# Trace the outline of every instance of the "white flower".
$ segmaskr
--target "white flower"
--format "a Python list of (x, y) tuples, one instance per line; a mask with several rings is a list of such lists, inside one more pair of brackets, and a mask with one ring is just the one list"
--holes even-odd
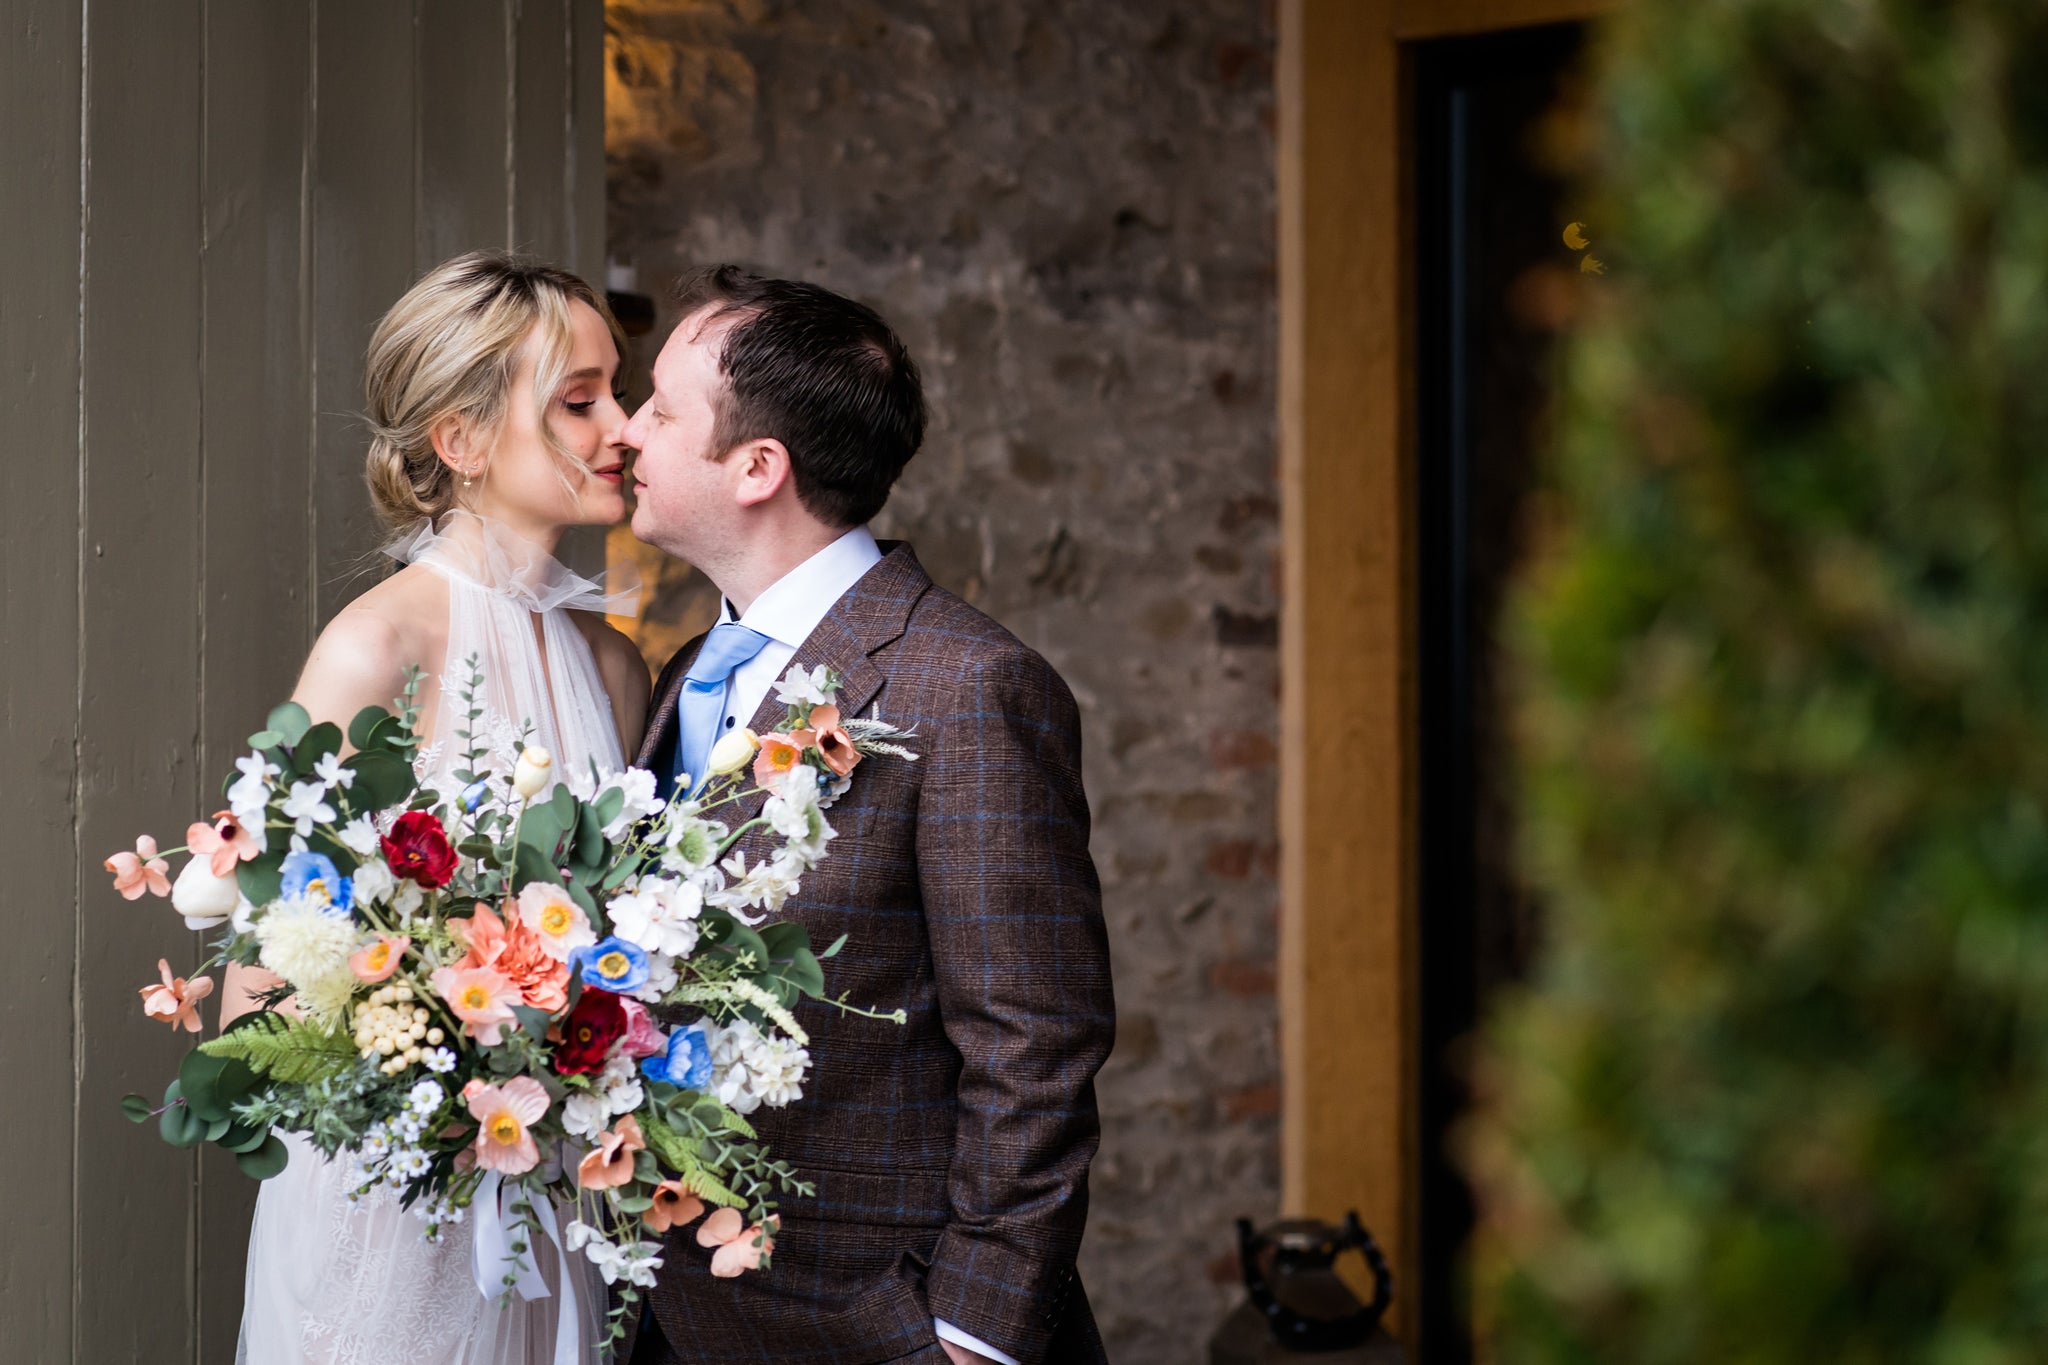
[(749, 1054), (749, 1070), (753, 1073), (752, 1088), (769, 1107), (780, 1107), (800, 1099), (810, 1060), (807, 1050), (783, 1039), (766, 1039), (760, 1048)]
[(352, 881), (354, 903), (358, 905), (373, 905), (381, 902), (396, 890), (399, 882), (382, 857), (367, 857), (354, 873)]
[(616, 896), (606, 906), (614, 934), (650, 953), (676, 957), (687, 956), (695, 948), (700, 932), (696, 921), (704, 903), (701, 890), (690, 883), (660, 878), (645, 878), (630, 891)]
[(338, 786), (344, 789), (350, 789), (357, 775), (354, 770), (343, 766), (340, 757), (335, 754), (328, 754), (316, 762), (313, 774), (326, 786)]
[(431, 1071), (437, 1074), (445, 1074), (453, 1070), (457, 1064), (458, 1058), (452, 1050), (444, 1047), (432, 1047), (423, 1051), (421, 1061)]
[(743, 728), (723, 734), (713, 746), (707, 760), (708, 773), (712, 776), (722, 776), (737, 772), (752, 760), (759, 747), (759, 736), (751, 729)]
[(530, 800), (547, 787), (552, 779), (552, 757), (546, 749), (538, 746), (528, 746), (521, 751), (514, 767), (512, 789), (523, 799)]
[(630, 1113), (639, 1108), (645, 1097), (638, 1070), (633, 1059), (615, 1053), (608, 1061), (597, 1082), (597, 1088), (605, 1107), (611, 1115)]
[[(338, 836), (341, 843), (360, 858), (367, 859), (378, 853), (380, 846), (380, 835), (374, 822), (368, 815), (361, 815), (352, 819), (339, 829)], [(357, 886), (360, 895), (360, 879)]]
[(317, 782), (294, 782), (282, 807), (283, 814), (296, 822), (295, 831), (300, 838), (311, 835), (316, 824), (332, 822), (338, 812), (324, 801), (328, 789), (326, 784)]
[(423, 1117), (415, 1113), (407, 1113), (396, 1117), (392, 1122), (394, 1136), (409, 1144), (417, 1143), (424, 1133), (425, 1125)]
[(566, 1250), (573, 1252), (581, 1250), (593, 1242), (603, 1243), (604, 1239), (601, 1232), (596, 1228), (579, 1220), (570, 1220), (564, 1229), (564, 1240)]
[(395, 1174), (405, 1179), (417, 1178), (427, 1173), (430, 1166), (430, 1159), (424, 1151), (414, 1147), (398, 1153), (392, 1160), (392, 1169)]
[(607, 840), (616, 840), (641, 819), (659, 812), (666, 803), (656, 796), (657, 781), (653, 772), (640, 768), (630, 768), (621, 773), (607, 777), (604, 784), (605, 789), (615, 788), (623, 794), (624, 801), (619, 814), (601, 830)]
[(237, 878), (233, 873), (223, 877), (213, 875), (209, 858), (193, 857), (174, 882), (171, 895), (173, 907), (184, 916), (189, 929), (204, 930), (213, 928), (232, 917), (241, 901)]
[(785, 839), (785, 851), (793, 855), (804, 870), (815, 866), (826, 856), (826, 846), (837, 835), (820, 810), (815, 782), (803, 781), (790, 784), (791, 790), (784, 795), (772, 797), (763, 805), (763, 815), (773, 829)]
[(386, 1155), (389, 1150), (389, 1140), (381, 1131), (374, 1129), (364, 1135), (359, 1148), (359, 1155), (365, 1166), (372, 1164)]
[(309, 1017), (317, 1021), (331, 1023), (340, 1019), (347, 1010), (358, 984), (351, 973), (343, 972), (319, 977), (297, 986), (296, 998), (300, 1006)]
[(765, 913), (779, 911), (788, 897), (800, 889), (798, 882), (787, 873), (786, 868), (766, 859), (749, 868), (741, 852), (735, 851), (721, 866), (734, 880), (732, 885), (705, 896), (708, 902), (735, 915), (750, 924), (760, 923), (760, 916), (750, 918), (743, 913), (749, 908), (758, 907)]
[(800, 665), (793, 665), (783, 679), (776, 685), (775, 694), (777, 700), (788, 705), (827, 705), (832, 703), (834, 693), (827, 690), (829, 670), (821, 664), (806, 674)]
[(307, 993), (317, 994), (323, 1007), (334, 1003), (333, 987), (340, 987), (340, 1003), (345, 1004), (355, 982), (347, 960), (356, 946), (357, 932), (351, 920), (327, 914), (324, 905), (303, 900), (291, 900), (272, 906), (255, 927), (262, 965), (286, 979), (301, 996), (301, 1003), (313, 1008)]
[(570, 1095), (563, 1105), (561, 1119), (564, 1131), (573, 1137), (579, 1137), (594, 1142), (605, 1127), (609, 1116), (604, 1098), (598, 1093), (578, 1091)]
[(431, 1115), (439, 1108), (445, 1098), (446, 1092), (439, 1082), (429, 1079), (424, 1079), (415, 1083), (408, 1094), (408, 1107), (416, 1113), (423, 1115)]
[(418, 884), (407, 879), (399, 882), (391, 897), (391, 907), (401, 920), (408, 920), (415, 915), (424, 903), (424, 892)]
[(642, 988), (631, 993), (632, 998), (649, 1004), (658, 1003), (677, 985), (679, 977), (672, 959), (658, 955), (649, 955), (649, 976)]
[(660, 1244), (647, 1242), (635, 1242), (625, 1249), (624, 1273), (633, 1285), (644, 1288), (652, 1288), (657, 1280), (657, 1272), (662, 1264)]
[(722, 824), (693, 816), (674, 820), (666, 834), (667, 850), (662, 859), (664, 866), (673, 871), (693, 871), (711, 867), (717, 859), (718, 851), (728, 832)]

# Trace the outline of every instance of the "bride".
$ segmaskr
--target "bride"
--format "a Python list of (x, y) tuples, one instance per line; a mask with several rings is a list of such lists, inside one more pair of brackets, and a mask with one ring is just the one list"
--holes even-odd
[[(475, 730), (507, 769), (526, 726), (566, 775), (621, 768), (639, 744), (650, 679), (635, 646), (603, 621), (604, 593), (552, 557), (565, 528), (622, 521), (626, 415), (616, 393), (625, 341), (599, 294), (570, 274), (498, 254), (474, 253), (451, 260), (423, 278), (385, 315), (370, 344), (366, 390), (372, 429), (367, 478), (376, 507), (397, 533), (389, 551), (406, 565), (345, 608), (320, 635), (293, 696), (316, 719), (346, 724), (362, 706), (390, 703), (418, 664), (422, 779), (447, 794), (468, 744), (456, 731)], [(347, 1154), (329, 1163), (301, 1138), (292, 1138), (288, 1169), (262, 1186), (251, 1233), (238, 1365), (516, 1365), (555, 1360), (572, 1327), (578, 1364), (594, 1362), (604, 1296), (580, 1258), (565, 1268), (545, 1241), (535, 1247), (548, 1285), (575, 1274), (576, 1323), (557, 1322), (562, 1293), (501, 1305), (478, 1290), (471, 1271), (471, 1223), (446, 1226), (435, 1245), (385, 1186), (352, 1201), (354, 1182)], [(230, 968), (222, 1024), (248, 1009), (267, 984), (259, 969)], [(474, 654), (483, 676), (478, 722), (466, 723), (458, 694)]]

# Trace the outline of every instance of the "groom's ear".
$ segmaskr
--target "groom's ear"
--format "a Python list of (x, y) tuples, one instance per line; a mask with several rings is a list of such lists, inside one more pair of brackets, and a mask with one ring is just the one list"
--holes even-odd
[(772, 438), (758, 438), (737, 446), (728, 459), (735, 462), (735, 500), (740, 507), (760, 506), (775, 498), (793, 479), (793, 470), (789, 453), (780, 441)]

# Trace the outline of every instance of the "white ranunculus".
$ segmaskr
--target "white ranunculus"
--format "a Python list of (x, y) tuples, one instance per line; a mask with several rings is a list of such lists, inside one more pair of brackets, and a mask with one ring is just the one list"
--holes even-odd
[(759, 738), (752, 729), (742, 729), (726, 733), (713, 746), (706, 762), (710, 776), (722, 776), (737, 772), (752, 760), (759, 747)]
[(195, 930), (211, 929), (228, 920), (234, 913), (241, 899), (236, 876), (217, 877), (212, 873), (209, 858), (193, 857), (174, 882), (171, 898), (174, 908), (184, 916), (188, 927)]

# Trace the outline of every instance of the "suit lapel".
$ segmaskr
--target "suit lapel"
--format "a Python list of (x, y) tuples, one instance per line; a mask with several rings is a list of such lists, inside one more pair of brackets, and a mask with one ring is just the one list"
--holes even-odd
[[(858, 716), (875, 701), (887, 678), (869, 656), (904, 633), (911, 608), (930, 583), (907, 544), (898, 542), (838, 601), (796, 651), (788, 667), (808, 671), (823, 664), (839, 675), (839, 707), (846, 718)], [(750, 722), (750, 728), (763, 734), (783, 723), (787, 715), (786, 704), (777, 700), (772, 685)], [(765, 794), (756, 791), (737, 807), (739, 821), (753, 819), (765, 803)]]

